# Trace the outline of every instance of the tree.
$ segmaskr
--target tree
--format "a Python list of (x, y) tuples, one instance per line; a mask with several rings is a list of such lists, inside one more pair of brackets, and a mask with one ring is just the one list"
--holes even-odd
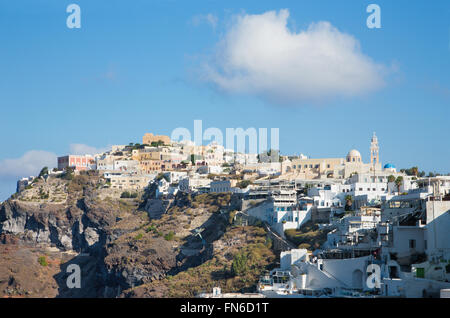
[(395, 178), (393, 175), (389, 175), (391, 176), (388, 176), (388, 182), (390, 183), (395, 182), (396, 179)]
[(234, 256), (233, 262), (231, 267), (231, 271), (234, 276), (239, 276), (245, 274), (248, 269), (247, 263), (248, 259), (246, 255), (243, 253), (239, 253)]
[(157, 141), (151, 142), (151, 146), (153, 147), (157, 147), (165, 145), (163, 144), (165, 143), (161, 140), (159, 140)]
[(120, 197), (123, 198), (130, 198), (131, 196), (131, 195), (128, 191), (124, 191), (124, 193), (123, 191)]
[(72, 167), (67, 167), (65, 172), (62, 176), (63, 179), (68, 180), (72, 180), (74, 177), (74, 168)]
[(48, 171), (49, 173), (48, 166), (47, 168), (46, 166), (42, 168), (40, 172), (38, 177), (42, 177), (48, 174)]
[(419, 176), (419, 170), (417, 166), (413, 166), (415, 167), (412, 167), (408, 169), (401, 169), (400, 172), (402, 172), (409, 176)]
[(249, 180), (244, 180), (242, 181), (238, 183), (237, 182), (237, 187), (240, 187), (238, 188), (243, 189), (247, 188), (247, 186), (251, 184), (251, 181)]
[(346, 203), (345, 207), (345, 211), (350, 211), (353, 203), (353, 199), (351, 195), (346, 195), (345, 197)]
[(398, 193), (399, 195), (400, 193), (400, 187), (403, 183), (403, 178), (402, 176), (398, 176), (395, 180), (395, 183), (397, 187)]

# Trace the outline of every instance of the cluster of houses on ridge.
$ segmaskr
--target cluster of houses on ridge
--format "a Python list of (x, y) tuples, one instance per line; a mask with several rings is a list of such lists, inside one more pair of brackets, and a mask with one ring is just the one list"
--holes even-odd
[[(314, 251), (295, 249), (281, 253), (281, 266), (261, 279), (259, 291), (267, 296), (292, 297), (331, 295), (420, 297), (435, 294), (450, 287), (450, 180), (450, 176), (421, 177), (400, 171), (392, 164), (381, 165), (377, 136), (373, 135), (370, 146), (370, 162), (364, 163), (358, 150), (352, 149), (344, 158), (309, 158), (305, 156), (281, 156), (273, 162), (257, 154), (237, 153), (215, 143), (204, 146), (187, 141), (175, 142), (168, 137), (145, 134), (142, 144), (116, 145), (107, 152), (95, 155), (70, 155), (58, 158), (58, 171), (71, 168), (75, 171), (96, 170), (106, 178), (110, 188), (126, 191), (143, 189), (152, 184), (156, 186), (156, 197), (170, 198), (179, 192), (192, 193), (234, 193), (242, 199), (242, 210), (248, 216), (264, 221), (284, 239), (286, 230), (298, 229), (309, 220), (328, 230), (327, 239), (322, 248)], [(372, 274), (368, 269), (374, 264), (379, 266), (379, 284), (374, 287), (366, 283)], [(17, 185), (23, 187), (34, 178), (23, 178)]]

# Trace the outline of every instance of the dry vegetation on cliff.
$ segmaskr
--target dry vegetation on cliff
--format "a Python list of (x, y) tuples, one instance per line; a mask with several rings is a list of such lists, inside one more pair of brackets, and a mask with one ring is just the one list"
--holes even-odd
[[(261, 271), (271, 265), (275, 257), (266, 238), (264, 229), (257, 227), (234, 227), (229, 224), (232, 201), (232, 194), (203, 194), (195, 195), (179, 193), (174, 199), (158, 199), (141, 190), (136, 198), (120, 198), (120, 193), (104, 187), (106, 180), (94, 173), (82, 173), (81, 175), (53, 176), (38, 179), (31, 185), (0, 206), (0, 231), (10, 239), (0, 244), (1, 261), (0, 266), (0, 295), (42, 297), (66, 296), (71, 297), (116, 297), (124, 290), (129, 290), (122, 295), (150, 297), (160, 296), (169, 297), (193, 296), (198, 292), (208, 290), (215, 286), (221, 286), (224, 291), (252, 290)], [(63, 282), (65, 278), (64, 268), (71, 263), (80, 264), (90, 283), (77, 292), (65, 288)], [(44, 254), (48, 247), (60, 250), (55, 254)], [(89, 256), (73, 256), (80, 252), (87, 253)], [(27, 268), (15, 265), (33, 263)], [(60, 253), (75, 250), (74, 255)], [(13, 245), (10, 240), (16, 240), (19, 244)]]
[[(253, 291), (261, 273), (273, 266), (275, 256), (271, 249), (270, 243), (267, 239), (265, 229), (258, 227), (248, 226), (246, 227), (235, 227), (231, 228), (218, 240), (213, 243), (213, 253), (212, 258), (200, 265), (166, 278), (125, 291), (123, 296), (130, 297), (193, 297), (201, 292), (210, 292), (212, 288), (217, 286), (221, 287), (223, 292), (248, 292)], [(244, 256), (240, 273), (235, 273), (233, 269), (233, 265), (240, 256)]]

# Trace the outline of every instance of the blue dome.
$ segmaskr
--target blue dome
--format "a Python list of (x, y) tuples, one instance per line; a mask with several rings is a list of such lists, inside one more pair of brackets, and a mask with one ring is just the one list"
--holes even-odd
[(385, 165), (384, 168), (384, 169), (388, 169), (393, 168), (395, 169), (395, 166), (392, 164), (389, 163)]

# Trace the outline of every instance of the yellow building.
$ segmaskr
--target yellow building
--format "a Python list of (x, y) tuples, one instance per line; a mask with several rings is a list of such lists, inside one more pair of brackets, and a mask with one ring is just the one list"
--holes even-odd
[(169, 136), (161, 135), (154, 135), (151, 133), (146, 133), (143, 137), (143, 144), (151, 145), (153, 141), (154, 142), (158, 142), (161, 141), (166, 145), (171, 143), (171, 140)]
[(138, 162), (141, 170), (142, 171), (147, 174), (149, 174), (162, 171), (162, 164), (163, 164), (162, 160), (143, 160)]
[(364, 163), (361, 155), (359, 151), (355, 149), (350, 150), (345, 158), (302, 158), (292, 159), (290, 163), (285, 164), (290, 166), (283, 170), (285, 173), (296, 177), (302, 179), (347, 178), (355, 173), (362, 174), (382, 171), (381, 161), (379, 155), (379, 148), (377, 136), (374, 133), (371, 140), (370, 151), (370, 163)]
[(291, 162), (291, 171), (299, 175), (299, 177), (306, 179), (310, 179), (319, 178), (323, 176), (330, 178), (339, 178), (339, 171), (345, 161), (344, 158), (308, 158), (306, 159), (293, 159)]
[(154, 160), (161, 160), (162, 158), (162, 152), (160, 151), (149, 151), (147, 152), (134, 150), (133, 152), (132, 159), (135, 160), (139, 161)]

